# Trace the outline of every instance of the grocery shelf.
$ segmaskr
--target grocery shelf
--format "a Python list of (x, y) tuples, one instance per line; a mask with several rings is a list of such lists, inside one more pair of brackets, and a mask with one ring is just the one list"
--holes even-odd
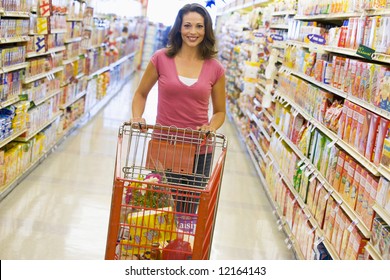
[(62, 93), (62, 89), (58, 89), (48, 93), (44, 98), (36, 100), (30, 100), (37, 106), (43, 103), (52, 97), (60, 93), (61, 91)]
[(382, 260), (382, 259), (381, 255), (380, 255), (375, 247), (374, 247), (369, 241), (366, 246), (365, 245), (365, 249), (368, 251), (369, 255), (374, 259), (372, 260)]
[(278, 90), (278, 96), (288, 103), (302, 115), (307, 121), (311, 123), (329, 138), (336, 144), (361, 164), (371, 173), (376, 176), (383, 175), (388, 175), (390, 178), (390, 174), (388, 174), (384, 168), (380, 168), (368, 159), (362, 155), (353, 147), (337, 136), (334, 132), (330, 130), (317, 120), (311, 116), (306, 113), (302, 108), (289, 98), (283, 94)]
[(315, 170), (313, 172), (317, 177), (320, 182), (327, 190), (338, 203), (352, 221), (366, 238), (369, 238), (371, 234), (370, 230), (367, 227), (362, 220), (348, 204), (344, 202), (344, 200), (341, 196), (326, 179), (313, 164), (309, 159), (305, 157), (295, 144), (292, 143), (291, 140), (286, 137), (283, 132), (281, 132), (275, 124), (274, 126), (275, 130), (281, 137), (281, 141), (284, 141), (294, 152), (304, 163), (304, 165), (309, 166), (311, 170)]
[(284, 71), (287, 73), (292, 74), (317, 86), (330, 92), (346, 99), (356, 104), (387, 119), (390, 119), (390, 112), (386, 111), (371, 104), (352, 95), (346, 93), (340, 90), (326, 84), (320, 82), (307, 75), (294, 70), (288, 68), (284, 66), (282, 66), (280, 71)]
[(45, 78), (49, 75), (54, 74), (58, 72), (63, 71), (63, 66), (59, 66), (61, 67), (57, 67), (47, 72), (42, 73), (31, 77), (26, 78), (23, 82), (25, 84), (27, 84), (43, 78)]
[[(301, 47), (311, 49), (314, 51), (326, 52), (330, 52), (349, 56), (356, 58), (365, 59), (365, 58), (357, 54), (357, 50), (332, 46), (315, 44), (313, 43), (308, 43), (297, 41), (291, 40), (287, 40), (286, 43), (288, 45)], [(372, 61), (375, 61), (385, 63), (390, 63), (390, 55), (379, 53), (374, 53), (372, 56)]]
[(0, 44), (7, 44), (12, 43), (25, 42), (29, 41), (29, 37), (27, 36), (15, 36), (17, 37), (7, 38), (0, 38)]
[(252, 141), (255, 145), (261, 157), (262, 157), (265, 163), (266, 160), (266, 156), (263, 150), (262, 151), (262, 147), (259, 145), (257, 137), (252, 133), (254, 132), (250, 132), (249, 135), (252, 139)]
[(27, 129), (25, 128), (20, 130), (14, 131), (12, 135), (0, 141), (0, 148), (5, 146), (5, 145), (9, 143), (27, 131)]
[(63, 65), (70, 64), (80, 59), (80, 56), (78, 55), (76, 56), (75, 56), (65, 60), (63, 60)]
[(275, 16), (279, 16), (294, 15), (296, 14), (296, 10), (288, 10), (284, 11), (276, 11), (271, 14), (271, 15), (275, 17)]
[(67, 30), (65, 29), (54, 29), (50, 30), (50, 33), (54, 34), (55, 33), (67, 33)]
[(64, 110), (72, 104), (82, 97), (86, 95), (86, 90), (85, 90), (81, 92), (75, 96), (75, 98), (67, 102), (66, 104), (60, 105), (60, 109)]
[(18, 70), (26, 68), (28, 65), (28, 63), (26, 62), (22, 62), (24, 63), (19, 63), (14, 65), (8, 66), (4, 66), (0, 68), (0, 74), (8, 73), (9, 72)]
[(59, 47), (51, 48), (46, 52), (41, 53), (33, 52), (29, 52), (26, 54), (26, 58), (29, 58), (43, 56), (49, 55), (53, 53), (60, 52), (66, 50), (65, 46), (61, 46)]
[(69, 38), (64, 40), (65, 45), (66, 44), (69, 43), (78, 42), (82, 40), (82, 37), (76, 37), (74, 38)]
[(390, 213), (384, 209), (383, 208), (382, 206), (381, 206), (376, 203), (375, 203), (373, 207), (374, 211), (389, 225), (390, 225)]
[(271, 24), (270, 27), (272, 29), (288, 29), (288, 25), (284, 24)]
[(52, 116), (52, 117), (37, 129), (31, 133), (27, 136), (23, 137), (19, 137), (15, 139), (22, 142), (26, 142), (33, 138), (33, 137), (56, 120), (57, 118), (63, 114), (63, 113), (64, 112), (60, 111), (56, 113)]
[(22, 18), (28, 18), (30, 17), (30, 13), (29, 12), (15, 11), (6, 11), (3, 9), (4, 10), (0, 10), (0, 15), (1, 17), (5, 17)]
[(6, 100), (2, 102), (0, 102), (0, 108), (3, 108), (13, 104), (19, 101), (20, 100), (19, 96), (14, 96), (16, 97), (12, 97), (11, 99)]

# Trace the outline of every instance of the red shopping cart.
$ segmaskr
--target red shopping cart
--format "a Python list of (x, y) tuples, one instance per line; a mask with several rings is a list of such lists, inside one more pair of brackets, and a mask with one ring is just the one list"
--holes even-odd
[(166, 260), (179, 259), (209, 259), (218, 204), (219, 194), (227, 149), (227, 139), (222, 135), (213, 133), (206, 135), (198, 131), (157, 125), (142, 125), (141, 129), (138, 123), (124, 123), (119, 130), (116, 159), (105, 259), (153, 259), (162, 259)]

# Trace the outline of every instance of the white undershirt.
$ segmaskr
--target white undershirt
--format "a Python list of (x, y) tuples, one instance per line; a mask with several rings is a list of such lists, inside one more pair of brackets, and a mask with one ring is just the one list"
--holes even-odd
[(178, 76), (180, 81), (185, 84), (185, 85), (190, 86), (197, 82), (198, 79), (196, 78), (189, 78), (181, 76)]

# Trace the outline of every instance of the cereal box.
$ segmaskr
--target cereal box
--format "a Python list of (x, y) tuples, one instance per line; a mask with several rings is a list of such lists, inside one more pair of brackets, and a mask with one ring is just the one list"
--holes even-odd
[(345, 189), (347, 182), (348, 172), (350, 161), (351, 163), (351, 158), (348, 154), (347, 156), (346, 154), (344, 164), (341, 176), (341, 180), (339, 185), (338, 192), (343, 198), (344, 196)]
[[(359, 107), (358, 112), (357, 110), (358, 116), (356, 117), (358, 117), (356, 130), (356, 134), (354, 140), (354, 142), (350, 144), (357, 149), (355, 150), (359, 150), (359, 142), (360, 140), (363, 136), (364, 122), (366, 118), (366, 109)], [(368, 133), (368, 129), (366, 130), (367, 132), (365, 133)]]
[(363, 203), (365, 190), (367, 182), (368, 171), (366, 169), (362, 168), (360, 179), (360, 183), (359, 186), (357, 199), (355, 208), (355, 212), (360, 216), (364, 215), (363, 214)]
[(330, 241), (331, 239), (333, 229), (337, 203), (331, 195), (328, 200), (326, 209), (325, 213), (323, 229), (326, 238)]
[(174, 215), (170, 206), (166, 208), (160, 208), (156, 210), (147, 210), (143, 212), (133, 212), (128, 215), (128, 219), (130, 240), (126, 244), (129, 248), (132, 254), (137, 254), (141, 253), (146, 249), (141, 247), (150, 245), (154, 242), (164, 242), (167, 240), (171, 240), (175, 239), (176, 233), (176, 225)]
[(335, 190), (338, 191), (341, 183), (342, 175), (344, 167), (344, 163), (346, 158), (346, 154), (345, 152), (340, 150), (339, 154), (336, 168), (335, 177), (332, 185)]
[(351, 193), (352, 189), (352, 185), (354, 180), (354, 176), (357, 164), (355, 160), (354, 159), (350, 159), (347, 173), (348, 172), (346, 181), (344, 189), (344, 193), (342, 194), (344, 199), (348, 203)]
[(367, 138), (367, 143), (365, 153), (365, 157), (371, 161), (373, 160), (372, 155), (373, 155), (374, 147), (376, 139), (379, 122), (380, 119), (378, 115), (374, 114), (372, 114), (371, 122), (370, 123), (369, 132)]
[(347, 115), (346, 115), (344, 132), (342, 138), (343, 140), (347, 142), (349, 139), (351, 131), (353, 118), (354, 111), (355, 111), (357, 106), (355, 104), (351, 103), (350, 103), (347, 110)]
[(356, 166), (353, 179), (350, 190), (349, 196), (347, 200), (348, 205), (353, 209), (355, 209), (356, 203), (357, 198), (359, 189), (361, 173), (362, 172), (362, 168), (360, 164), (356, 164)]
[(355, 139), (356, 139), (358, 123), (360, 114), (360, 106), (355, 106), (355, 108), (353, 112), (353, 114), (351, 126), (351, 131), (349, 137), (350, 138), (345, 140), (351, 145), (354, 145)]
[(320, 228), (323, 228), (324, 218), (324, 216), (328, 199), (329, 199), (329, 196), (327, 191), (325, 188), (321, 188), (319, 193), (318, 202), (317, 208), (314, 216), (317, 221)]
[(339, 153), (339, 149), (338, 147), (334, 145), (331, 149), (330, 151), (329, 160), (328, 166), (326, 170), (326, 178), (330, 185), (333, 185), (333, 181), (335, 177), (336, 170)]
[(387, 135), (388, 135), (390, 126), (390, 121), (384, 118), (380, 118), (380, 119), (377, 136), (376, 135), (376, 140), (374, 148), (373, 158), (373, 162), (377, 165), (381, 164), (380, 163), (383, 149), (384, 140)]
[(368, 136), (370, 131), (370, 127), (372, 120), (372, 119), (375, 115), (375, 114), (367, 110), (363, 110), (362, 113), (364, 117), (363, 124), (361, 130), (362, 130), (360, 139), (357, 139), (358, 142), (354, 143), (357, 144), (358, 150), (360, 154), (364, 155), (367, 147)]
[(305, 203), (308, 205), (309, 209), (311, 209), (313, 205), (314, 197), (316, 190), (318, 182), (318, 180), (314, 179), (310, 182), (309, 180), (309, 183), (308, 188), (307, 195)]
[(390, 191), (390, 183), (387, 179), (382, 176), (381, 175), (378, 185), (378, 187), (376, 199), (375, 199), (377, 204), (382, 207), (384, 207), (388, 191), (389, 193)]
[(387, 111), (390, 111), (390, 69), (384, 68), (381, 69), (379, 84), (379, 88), (378, 86), (379, 91), (380, 107), (381, 108)]
[(337, 133), (338, 137), (342, 138), (344, 133), (345, 127), (346, 118), (350, 102), (347, 100), (345, 100), (343, 107), (341, 116), (340, 117), (338, 131)]

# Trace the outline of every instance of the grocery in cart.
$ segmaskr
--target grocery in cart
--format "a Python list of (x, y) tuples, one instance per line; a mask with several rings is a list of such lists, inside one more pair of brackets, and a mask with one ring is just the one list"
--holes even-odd
[(204, 133), (196, 130), (156, 125), (148, 125), (136, 123), (124, 123), (119, 130), (110, 215), (105, 258), (123, 260), (170, 260), (209, 259), (218, 204), (219, 195), (227, 149), (227, 140), (223, 135), (215, 133)]

